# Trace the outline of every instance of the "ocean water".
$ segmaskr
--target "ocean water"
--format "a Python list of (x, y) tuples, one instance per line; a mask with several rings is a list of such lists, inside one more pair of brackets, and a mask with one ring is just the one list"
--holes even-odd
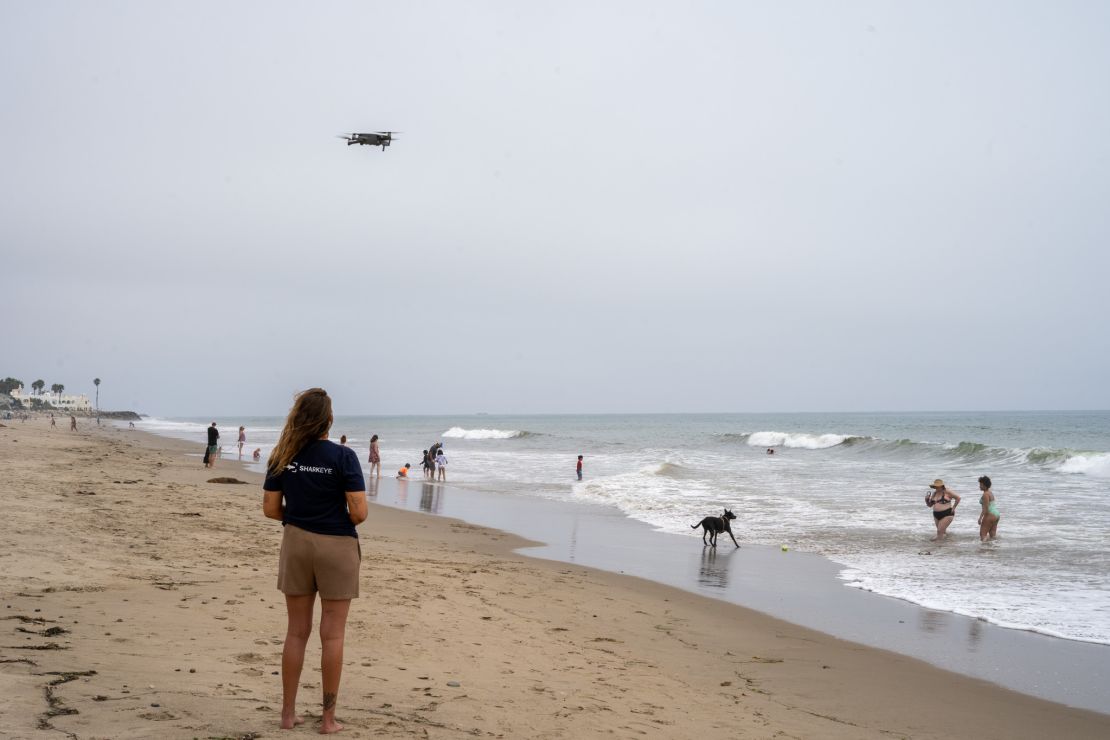
[[(727, 506), (740, 517), (733, 525), (739, 541), (818, 553), (838, 564), (845, 585), (1015, 628), (1076, 640), (1110, 643), (1110, 412), (642, 415), (568, 416), (338, 417), (331, 438), (345, 434), (366, 465), (369, 436), (379, 434), (385, 476), (408, 462), (418, 469), (422, 450), (437, 440), (445, 443), (450, 485), (512, 496), (535, 496), (611, 507), (662, 530), (700, 538), (689, 526)], [(233, 455), (238, 425), (247, 426), (247, 453), (258, 447), (265, 459), (280, 430), (282, 417), (218, 418), (225, 456)], [(964, 498), (947, 541), (933, 543), (934, 521), (923, 501), (929, 483), (939, 476)], [(978, 539), (978, 476), (990, 475), (1001, 513), (1000, 539), (983, 545)], [(201, 453), (207, 419), (146, 419), (137, 425), (153, 432), (197, 441)], [(585, 455), (584, 481), (574, 479), (576, 455)]]

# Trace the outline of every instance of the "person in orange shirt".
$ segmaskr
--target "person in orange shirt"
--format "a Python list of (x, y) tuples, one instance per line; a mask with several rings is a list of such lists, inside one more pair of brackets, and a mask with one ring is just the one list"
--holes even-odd
[(397, 479), (408, 479), (408, 473), (411, 466), (410, 464), (406, 463), (405, 466), (400, 469), (397, 474)]

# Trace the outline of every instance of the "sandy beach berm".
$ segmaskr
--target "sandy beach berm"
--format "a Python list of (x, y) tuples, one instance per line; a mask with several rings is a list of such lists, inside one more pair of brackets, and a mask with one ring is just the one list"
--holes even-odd
[[(345, 737), (578, 737), (1019, 738), (1110, 736), (1110, 716), (1054, 704), (931, 667), (919, 661), (829, 637), (746, 609), (651, 582), (514, 554), (526, 542), (509, 534), (438, 517), (372, 505), (369, 518), (359, 529), (363, 555), (362, 597), (352, 604), (340, 705)], [(278, 729), (280, 652), (286, 622), (282, 598), (275, 585), (280, 526), (261, 514), (261, 477), (228, 460), (205, 471), (192, 445), (113, 427), (68, 433), (37, 420), (0, 429), (6, 500), (1, 557), (0, 734), (4, 737), (150, 738), (309, 736), (319, 715), (319, 646), (311, 642), (302, 679), (307, 725), (287, 733)], [(247, 485), (207, 483), (215, 475), (238, 478)]]

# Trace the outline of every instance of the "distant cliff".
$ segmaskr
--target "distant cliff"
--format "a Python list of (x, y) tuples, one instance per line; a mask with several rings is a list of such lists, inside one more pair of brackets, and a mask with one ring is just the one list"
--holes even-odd
[[(141, 420), (141, 415), (133, 411), (107, 411), (101, 410), (99, 413), (100, 418), (123, 420)], [(98, 413), (94, 410), (89, 412), (86, 416), (95, 418)]]

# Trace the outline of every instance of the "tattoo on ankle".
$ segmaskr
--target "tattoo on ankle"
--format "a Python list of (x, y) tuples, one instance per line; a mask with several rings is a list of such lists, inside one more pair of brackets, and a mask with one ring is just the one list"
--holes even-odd
[(326, 710), (334, 708), (336, 704), (337, 694), (335, 693), (323, 693), (323, 709)]

